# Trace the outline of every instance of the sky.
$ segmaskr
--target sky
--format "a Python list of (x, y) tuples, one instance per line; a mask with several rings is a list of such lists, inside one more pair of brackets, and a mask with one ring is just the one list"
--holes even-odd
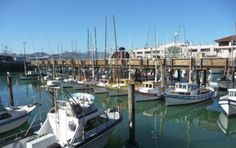
[(115, 49), (115, 43), (113, 25), (113, 16), (115, 17), (116, 33), (117, 43), (118, 47), (125, 47), (126, 49), (141, 48), (147, 45), (153, 47), (155, 43), (160, 44), (171, 42), (174, 40), (174, 34), (178, 33), (179, 41), (187, 40), (192, 44), (213, 44), (215, 39), (235, 34), (236, 12), (236, 0), (0, 0), (0, 42), (1, 52), (6, 49), (11, 52), (18, 53), (23, 53), (23, 42), (26, 42), (25, 47), (27, 53), (41, 52), (56, 53), (64, 51), (70, 51), (75, 50), (81, 52), (87, 52), (87, 33), (89, 29), (91, 39), (89, 47), (94, 47), (94, 26), (96, 29), (97, 47), (98, 51), (104, 51), (105, 45), (105, 19), (107, 16), (107, 49)]

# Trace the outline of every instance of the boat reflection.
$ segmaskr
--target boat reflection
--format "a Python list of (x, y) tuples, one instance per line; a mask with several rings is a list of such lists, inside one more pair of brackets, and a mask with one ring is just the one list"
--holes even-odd
[(223, 133), (227, 135), (232, 134), (236, 134), (236, 117), (228, 118), (224, 112), (221, 112), (218, 118), (217, 123)]

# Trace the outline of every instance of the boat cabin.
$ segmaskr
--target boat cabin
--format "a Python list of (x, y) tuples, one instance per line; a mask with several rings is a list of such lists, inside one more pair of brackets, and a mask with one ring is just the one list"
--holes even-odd
[(197, 84), (191, 83), (176, 83), (175, 86), (175, 92), (179, 92), (188, 93), (196, 91), (200, 88), (199, 87)]
[(231, 98), (236, 98), (236, 89), (228, 89), (228, 97)]
[(142, 82), (142, 88), (148, 88), (152, 89), (157, 87), (158, 85), (158, 83), (156, 83), (153, 81), (146, 81)]

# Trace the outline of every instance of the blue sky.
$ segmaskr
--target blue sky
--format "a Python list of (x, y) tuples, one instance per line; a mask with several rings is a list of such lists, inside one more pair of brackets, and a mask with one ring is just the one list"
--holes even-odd
[(7, 46), (10, 51), (17, 53), (23, 53), (23, 46), (22, 42), (26, 42), (27, 53), (41, 51), (45, 51), (51, 53), (58, 53), (58, 43), (63, 44), (63, 50), (71, 51), (72, 47), (72, 40), (75, 47), (75, 40), (80, 51), (87, 51), (87, 29), (89, 29), (94, 40), (93, 31), (96, 26), (97, 34), (98, 51), (104, 51), (105, 17), (108, 17), (108, 48), (115, 48), (114, 41), (112, 18), (114, 14), (116, 21), (117, 38), (118, 46), (126, 47), (126, 49), (143, 47), (147, 42), (150, 46), (155, 43), (154, 36), (156, 31), (156, 39), (158, 43), (164, 43), (172, 41), (175, 32), (179, 31), (179, 41), (184, 40), (184, 27), (185, 29), (186, 39), (195, 44), (202, 44), (213, 43), (215, 39), (236, 33), (235, 32), (234, 25), (236, 21), (236, 0), (0, 0), (0, 45), (2, 50)]

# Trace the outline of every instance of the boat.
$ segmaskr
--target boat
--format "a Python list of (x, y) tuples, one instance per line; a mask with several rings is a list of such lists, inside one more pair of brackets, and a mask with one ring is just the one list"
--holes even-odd
[[(225, 78), (227, 77), (223, 77), (217, 80), (217, 85), (218, 89), (225, 90), (230, 89), (228, 88), (233, 88), (233, 84), (232, 80)], [(235, 87), (236, 85), (236, 80), (234, 83)]]
[(235, 88), (233, 89), (228, 89), (228, 95), (222, 96), (219, 98), (219, 104), (224, 111), (228, 117), (236, 115), (236, 90)]
[(73, 86), (77, 84), (76, 83), (74, 80), (70, 79), (65, 79), (61, 77), (56, 77), (58, 78), (52, 79), (50, 81), (50, 79), (46, 81), (46, 85), (47, 87), (54, 86), (59, 86), (59, 85), (64, 88), (73, 88)]
[(33, 148), (56, 147), (104, 147), (113, 131), (118, 124), (122, 121), (122, 117), (120, 113), (117, 108), (109, 109), (105, 110), (97, 108), (94, 103), (94, 96), (90, 94), (84, 93), (76, 93), (71, 95), (67, 94), (66, 96), (69, 97), (65, 100), (56, 100), (56, 106), (47, 113), (47, 117), (40, 129), (33, 135), (29, 137), (24, 138), (5, 146), (6, 147), (13, 147), (13, 145), (17, 143), (21, 143), (22, 147)]
[(102, 93), (108, 93), (108, 88), (107, 87), (109, 83), (108, 84), (108, 80), (104, 79), (101, 80), (97, 83), (93, 85), (93, 90), (95, 94)]
[(119, 79), (119, 80), (117, 79), (116, 83), (112, 85), (111, 86), (109, 91), (108, 94), (110, 97), (125, 96), (129, 95), (128, 94), (128, 90), (127, 88), (128, 86), (128, 82), (129, 84), (131, 80), (127, 79)]
[(221, 112), (217, 120), (217, 123), (220, 128), (224, 134), (228, 135), (229, 134), (235, 134), (236, 132), (236, 118), (228, 118), (225, 114), (224, 112)]
[(20, 126), (28, 120), (28, 117), (31, 111), (33, 111), (36, 107), (38, 105), (26, 105), (14, 107), (4, 107), (4, 106), (0, 104), (0, 134), (7, 132), (16, 128)]
[(20, 75), (20, 80), (38, 80), (40, 76), (40, 74), (34, 71), (28, 71), (25, 73)]
[(136, 92), (137, 92), (141, 95), (136, 97), (136, 101), (148, 101), (157, 100), (162, 98), (162, 95), (160, 89), (160, 83), (155, 82), (157, 83), (154, 82), (154, 81), (146, 81), (142, 82), (142, 87), (136, 90)]
[(164, 98), (165, 96), (166, 104), (167, 106), (172, 105), (181, 105), (195, 103), (203, 101), (210, 99), (215, 96), (214, 89), (213, 89), (209, 87), (201, 87), (198, 85), (194, 83), (175, 83), (175, 85), (174, 89), (170, 89), (165, 91), (163, 94)]
[(112, 89), (113, 88), (119, 89), (123, 87), (127, 87), (129, 82), (131, 81), (128, 79), (118, 79), (120, 80), (117, 79), (115, 84), (112, 85)]

